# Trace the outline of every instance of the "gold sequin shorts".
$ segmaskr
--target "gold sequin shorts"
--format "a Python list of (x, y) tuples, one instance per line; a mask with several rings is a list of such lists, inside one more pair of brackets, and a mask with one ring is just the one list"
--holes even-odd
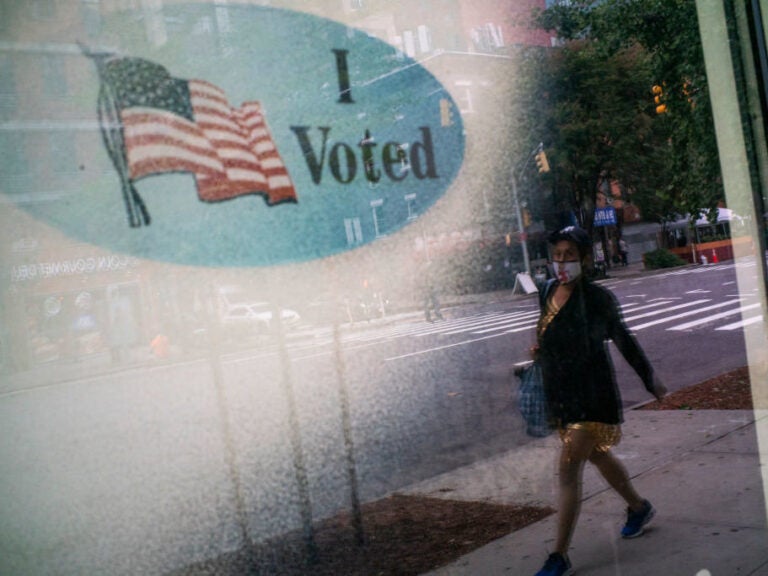
[(567, 424), (565, 428), (560, 428), (559, 433), (561, 440), (566, 444), (571, 441), (571, 432), (574, 430), (585, 430), (595, 438), (595, 445), (594, 449), (599, 452), (606, 452), (612, 447), (618, 444), (621, 438), (621, 428), (619, 425), (596, 422), (577, 422)]

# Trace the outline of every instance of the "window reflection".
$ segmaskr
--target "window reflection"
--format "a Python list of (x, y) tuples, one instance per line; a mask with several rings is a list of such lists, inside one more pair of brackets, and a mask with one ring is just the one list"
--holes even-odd
[[(356, 475), (358, 497), (368, 502), (415, 482), (506, 451), (521, 442), (521, 423), (509, 406), (509, 366), (529, 345), (517, 331), (497, 340), (477, 318), (509, 313), (518, 273), (526, 273), (525, 245), (537, 285), (548, 276), (547, 228), (569, 214), (531, 164), (519, 183), (522, 201), (512, 198), (510, 177), (532, 147), (519, 128), (528, 111), (519, 102), (521, 55), (555, 47), (553, 34), (529, 25), (530, 11), (552, 4), (543, 0), (385, 0), (203, 2), (38, 0), (0, 8), (0, 412), (0, 477), (0, 534), (32, 534), (13, 558), (21, 573), (41, 566), (66, 573), (131, 573), (137, 564), (148, 573), (165, 573), (236, 550), (246, 539), (263, 540), (351, 508), (350, 477)], [(341, 206), (334, 218), (314, 220), (311, 227), (336, 243), (330, 255), (311, 243), (308, 227), (279, 223), (312, 258), (297, 264), (275, 259), (260, 267), (186, 264), (192, 243), (174, 242), (167, 260), (133, 255), (152, 242), (128, 227), (115, 171), (106, 152), (97, 111), (100, 85), (84, 49), (141, 58), (160, 49), (179, 58), (168, 74), (191, 79), (201, 58), (214, 58), (220, 71), (240, 70), (243, 38), (261, 48), (264, 38), (248, 38), (248, 9), (257, 7), (311, 14), (344, 25), (348, 42), (363, 36), (388, 44), (387, 71), (350, 56), (347, 82), (340, 78), (339, 47), (327, 51), (328, 80), (321, 86), (306, 80), (280, 104), (298, 102), (303, 91), (319, 90), (336, 106), (358, 106), (348, 126), (328, 117), (327, 162), (313, 176), (349, 186), (336, 197), (320, 187), (301, 189), (298, 195), (326, 196)], [(746, 235), (728, 221), (653, 225), (606, 180), (600, 208), (612, 204), (632, 228), (630, 256), (636, 263), (660, 242), (684, 255), (693, 244)], [(298, 48), (245, 69), (225, 90), (233, 106), (253, 95), (242, 86), (255, 75), (267, 91), (300, 66), (305, 39), (286, 29)], [(444, 195), (431, 205), (429, 183), (444, 174), (427, 150), (439, 132), (462, 127), (464, 161)], [(248, 263), (248, 255), (277, 241), (258, 217), (269, 213), (261, 202), (237, 205), (239, 213), (254, 215), (241, 243), (224, 247)], [(299, 149), (300, 134), (318, 151), (322, 130), (313, 110), (299, 110), (284, 139)], [(429, 73), (405, 88), (436, 106), (417, 119), (392, 80), (420, 67)], [(384, 109), (389, 128), (409, 125), (408, 138), (386, 138), (365, 128), (377, 105)], [(166, 189), (146, 179), (149, 200), (187, 188), (192, 176), (169, 173)], [(431, 300), (436, 293), (451, 329), (423, 321), (424, 289)], [(172, 208), (162, 210), (169, 229), (206, 230), (211, 221), (189, 222)], [(79, 541), (65, 562), (47, 552), (67, 538)], [(473, 353), (463, 357), (453, 335), (472, 331)], [(82, 238), (128, 238), (114, 250)], [(471, 309), (478, 294), (494, 295), (489, 310)], [(619, 251), (615, 235), (600, 259), (606, 266)], [(369, 158), (362, 143), (377, 142)], [(371, 105), (360, 94), (382, 98)]]

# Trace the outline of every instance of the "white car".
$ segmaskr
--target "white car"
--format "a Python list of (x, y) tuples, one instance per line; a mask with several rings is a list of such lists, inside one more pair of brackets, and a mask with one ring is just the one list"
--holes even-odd
[[(228, 307), (222, 315), (222, 327), (226, 329), (233, 329), (250, 333), (254, 331), (258, 333), (266, 333), (277, 327), (273, 325), (273, 305), (267, 302), (251, 302), (234, 304)], [(283, 327), (288, 328), (296, 326), (300, 321), (300, 316), (296, 311), (280, 307), (280, 315)]]

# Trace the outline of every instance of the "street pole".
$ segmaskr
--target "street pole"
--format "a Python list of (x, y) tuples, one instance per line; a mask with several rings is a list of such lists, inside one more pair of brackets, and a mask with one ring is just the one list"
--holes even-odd
[(527, 245), (527, 236), (523, 226), (522, 212), (520, 206), (517, 187), (516, 177), (513, 169), (511, 181), (514, 205), (518, 226), (520, 233), (520, 238), (523, 254), (525, 272), (530, 276), (531, 272), (529, 255)]
[[(529, 277), (531, 274), (530, 261), (527, 244), (527, 234), (524, 228), (521, 208), (518, 195), (517, 182), (517, 177), (513, 166), (511, 174), (511, 180), (514, 208), (520, 233), (520, 238), (524, 262), (525, 272)], [(539, 143), (528, 155), (518, 173), (522, 175), (531, 158), (535, 154), (543, 150), (543, 144)]]

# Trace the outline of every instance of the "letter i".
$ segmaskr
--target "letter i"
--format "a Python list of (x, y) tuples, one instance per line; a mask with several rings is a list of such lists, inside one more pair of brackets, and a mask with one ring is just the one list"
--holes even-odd
[(352, 103), (354, 102), (351, 95), (351, 90), (347, 58), (348, 50), (338, 49), (333, 49), (336, 59), (339, 87), (339, 91), (340, 93), (338, 103)]

